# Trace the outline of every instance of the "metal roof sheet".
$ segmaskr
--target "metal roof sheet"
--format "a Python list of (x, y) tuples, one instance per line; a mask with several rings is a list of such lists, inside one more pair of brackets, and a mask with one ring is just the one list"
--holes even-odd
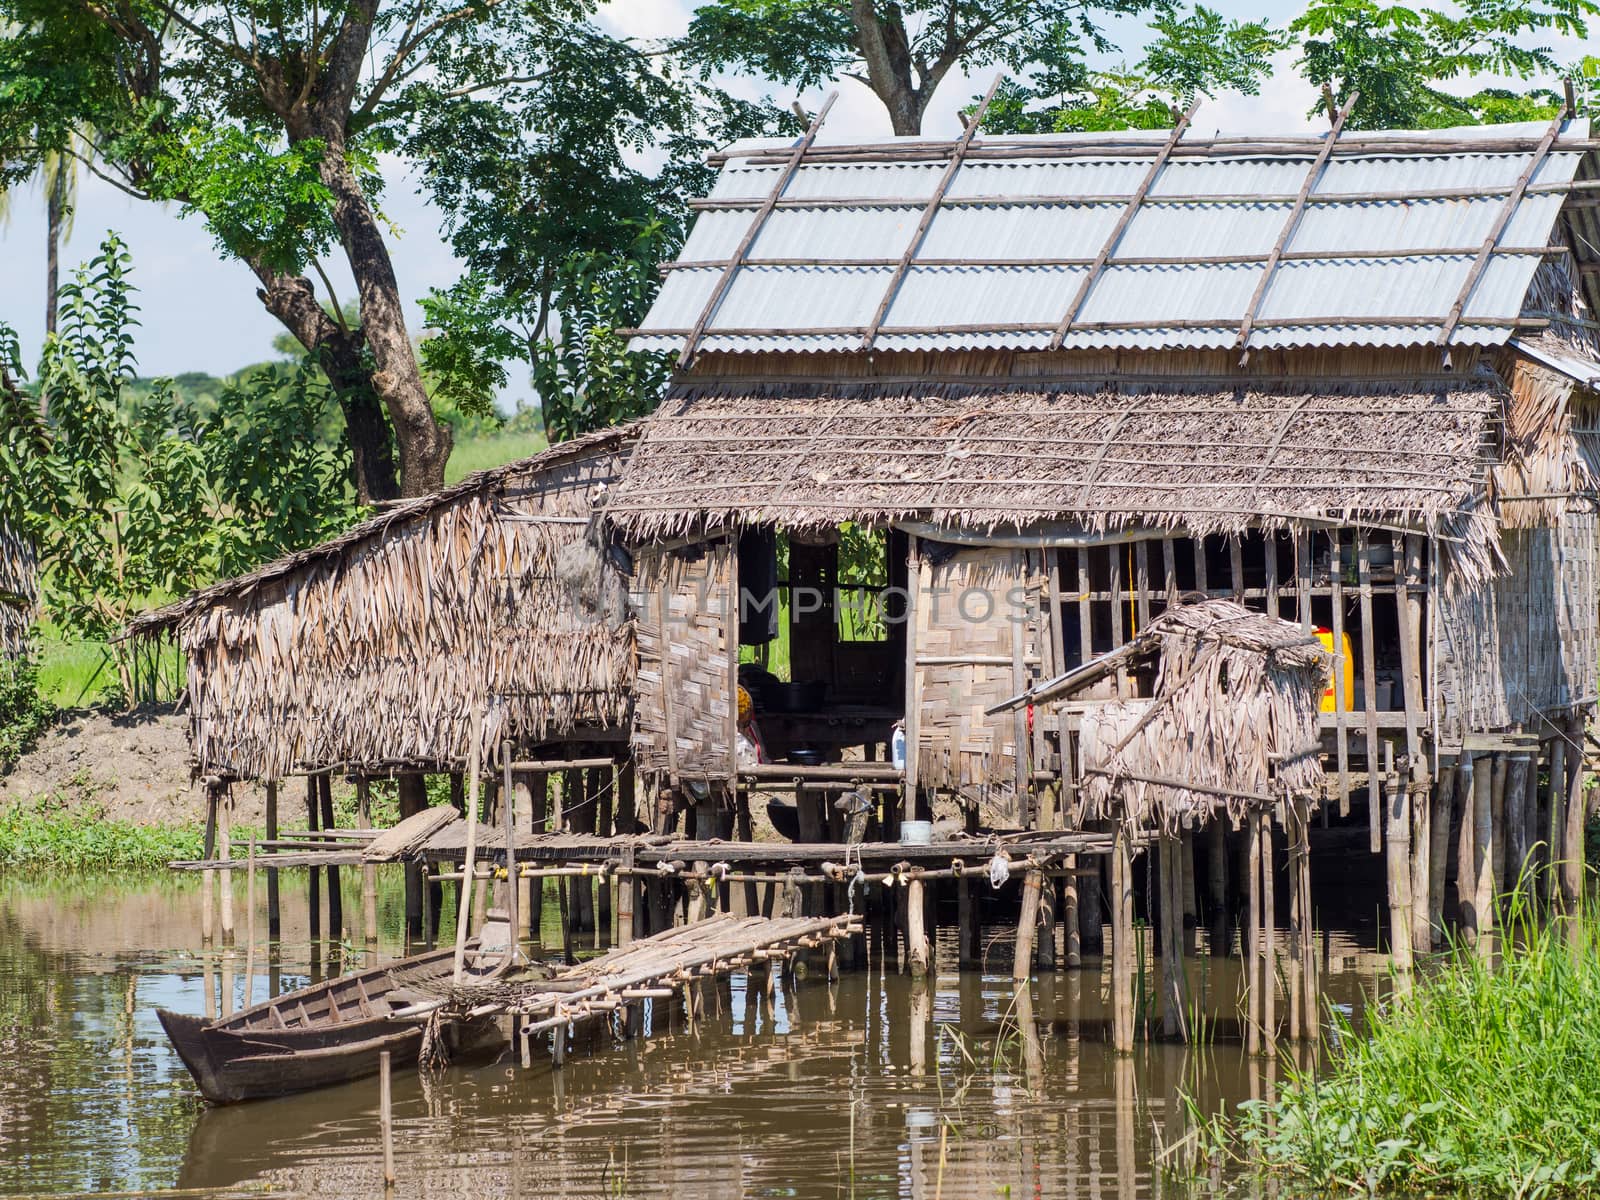
[[(1005, 140), (1010, 157), (969, 159), (958, 166), (903, 275), (893, 267), (911, 245), (948, 162), (940, 157), (910, 161), (866, 150), (862, 161), (802, 161), (725, 286), (726, 266), (786, 168), (779, 161), (750, 161), (790, 149), (784, 141), (742, 143), (731, 150), (710, 197), (739, 204), (701, 211), (681, 254), (631, 344), (635, 349), (678, 350), (716, 295), (700, 349), (749, 352), (856, 350), (884, 297), (891, 297), (876, 349), (1045, 348), (1078, 292), (1091, 262), (1104, 251), (1167, 135), (1122, 136), (1102, 157), (1094, 140), (1079, 157), (1023, 157), (1033, 143), (1059, 150), (1083, 134)], [(1505, 150), (1507, 140), (1541, 138), (1548, 125), (1530, 124), (1450, 130), (1364, 133), (1325, 164), (1256, 309), (1248, 346), (1422, 345), (1434, 342), (1533, 152)], [(1089, 290), (1062, 345), (1085, 348), (1204, 348), (1233, 346), (1274, 247), (1282, 236), (1316, 151), (1262, 138), (1259, 151), (1248, 140), (1165, 162)], [(1536, 253), (1492, 253), (1449, 341), (1480, 345), (1507, 341), (1542, 258)], [(1558, 150), (1539, 163), (1532, 181), (1559, 189), (1523, 195), (1496, 246), (1522, 250), (1546, 246), (1584, 154)], [(1563, 136), (1587, 136), (1587, 122), (1569, 122)]]

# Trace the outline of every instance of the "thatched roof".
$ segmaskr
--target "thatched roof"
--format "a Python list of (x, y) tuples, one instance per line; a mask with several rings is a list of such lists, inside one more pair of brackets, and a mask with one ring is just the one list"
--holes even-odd
[(24, 652), (28, 644), (28, 635), (37, 614), (38, 594), (35, 554), (31, 543), (4, 524), (0, 522), (0, 658), (13, 657)]
[[(1318, 641), (1295, 624), (1252, 611), (1230, 600), (1212, 600), (1170, 610), (1155, 619), (1129, 646), (1134, 654), (1154, 656), (1158, 668), (1152, 699), (1091, 705), (1081, 716), (1079, 749), (1083, 774), (1080, 819), (1126, 819), (1171, 830), (1225, 812), (1236, 821), (1246, 811), (1289, 795), (1312, 796), (1322, 779), (1317, 708), (1328, 677), (1329, 658)], [(1181, 779), (1188, 787), (1152, 782)], [(1035, 691), (1055, 695), (1047, 683)]]
[(1479, 374), (1451, 385), (1247, 386), (1196, 390), (1108, 383), (1057, 387), (1003, 379), (981, 384), (733, 383), (702, 385), (685, 378), (647, 421), (626, 475), (605, 504), (608, 518), (634, 538), (667, 537), (732, 525), (774, 522), (792, 529), (915, 519), (980, 531), (1066, 521), (1096, 532), (1149, 524), (1207, 534), (1238, 531), (1252, 525), (1367, 521), (1462, 533), (1484, 488), (1503, 391), (1494, 378)]
[(621, 727), (631, 706), (634, 649), (622, 582), (604, 562), (593, 504), (622, 468), (634, 431), (625, 427), (592, 435), (522, 461), (471, 476), (455, 486), (398, 507), (340, 537), (141, 617), (129, 631), (136, 637), (173, 632), (186, 655), (195, 758), (202, 772), (275, 779), (299, 770), (333, 767), (361, 771), (460, 765), (467, 757), (470, 711), (484, 704), (486, 746), (508, 738), (523, 746), (581, 731)]

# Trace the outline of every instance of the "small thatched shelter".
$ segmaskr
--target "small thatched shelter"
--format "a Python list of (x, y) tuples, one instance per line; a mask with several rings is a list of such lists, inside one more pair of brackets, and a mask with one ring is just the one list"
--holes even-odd
[(0, 521), (0, 659), (15, 658), (27, 652), (31, 630), (37, 615), (38, 593), (36, 559), (32, 543)]
[(1231, 600), (1211, 600), (1168, 609), (1122, 648), (1038, 686), (995, 711), (1073, 697), (1122, 670), (1152, 681), (1147, 698), (1106, 701), (1085, 710), (1079, 728), (1082, 783), (1076, 820), (1124, 820), (1170, 832), (1200, 827), (1221, 811), (1238, 827), (1251, 808), (1318, 795), (1324, 782), (1317, 712), (1331, 663), (1319, 640), (1293, 623), (1259, 613)]
[(225, 778), (275, 780), (291, 774), (332, 769), (361, 774), (460, 770), (468, 758), (470, 712), (482, 704), (486, 747), (508, 739), (518, 747), (615, 735), (628, 721), (633, 689), (633, 637), (619, 572), (608, 561), (593, 507), (617, 476), (634, 434), (617, 428), (565, 443), (526, 460), (475, 474), (433, 495), (398, 505), (334, 539), (141, 616), (129, 628), (134, 637), (174, 636), (186, 658), (195, 761), (200, 773)]

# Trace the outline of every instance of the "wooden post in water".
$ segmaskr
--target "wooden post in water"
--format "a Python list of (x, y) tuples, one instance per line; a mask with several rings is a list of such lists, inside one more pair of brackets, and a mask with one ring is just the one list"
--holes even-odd
[[(314, 942), (320, 940), (322, 925), (321, 902), (321, 873), (315, 866), (307, 869), (308, 889), (308, 914), (310, 938)], [(305, 778), (306, 789), (307, 831), (313, 834), (320, 828), (320, 810), (316, 777), (308, 774)]]
[[(362, 914), (364, 939), (370, 958), (375, 956), (378, 941), (376, 867), (369, 864), (362, 867)], [(364, 775), (356, 779), (358, 828), (364, 830), (372, 829), (369, 781)]]
[(383, 1179), (386, 1192), (396, 1185), (393, 1144), (391, 1051), (385, 1050), (380, 1052), (379, 1088), (380, 1127), (383, 1155)]
[(980, 964), (975, 930), (976, 916), (969, 880), (963, 875), (957, 881), (958, 915), (958, 962), (961, 969), (972, 969)]
[(1255, 813), (1251, 812), (1245, 818), (1247, 873), (1247, 920), (1242, 935), (1242, 956), (1246, 994), (1246, 1022), (1245, 1039), (1247, 1054), (1254, 1055), (1260, 1053), (1262, 1028), (1261, 1013), (1262, 992), (1260, 962), (1261, 894), (1261, 865), (1260, 826)]
[(1278, 1026), (1277, 1015), (1277, 961), (1275, 883), (1275, 840), (1272, 813), (1264, 809), (1258, 816), (1261, 831), (1260, 844), (1262, 871), (1261, 910), (1262, 953), (1261, 968), (1264, 1051), (1269, 1055), (1276, 1055)]
[[(339, 867), (330, 864), (327, 868), (328, 931), (331, 938), (338, 940), (345, 936), (345, 928), (343, 923), (342, 892)], [(317, 777), (324, 831), (336, 829), (336, 822), (331, 793), (331, 775), (325, 773)]]
[(1162, 1037), (1170, 1039), (1186, 1035), (1186, 1024), (1182, 948), (1182, 904), (1179, 894), (1182, 878), (1180, 862), (1182, 843), (1178, 837), (1164, 832), (1159, 840), (1159, 864), (1150, 864), (1158, 870), (1159, 923), (1161, 970), (1162, 974), (1161, 997)]
[(504, 739), (501, 743), (501, 765), (502, 769), (500, 795), (506, 876), (506, 889), (512, 950), (512, 961), (516, 960), (521, 930), (520, 920), (522, 883), (518, 873), (515, 839), (515, 792), (512, 775), (512, 742)]
[(1082, 962), (1082, 942), (1080, 924), (1078, 859), (1076, 855), (1069, 855), (1065, 860), (1066, 872), (1062, 879), (1063, 961), (1068, 969), (1078, 969)]
[(466, 845), (462, 880), (458, 890), (457, 924), (453, 973), (454, 983), (459, 984), (463, 977), (465, 962), (465, 946), (469, 925), (472, 890), (468, 885), (476, 872), (476, 861), (480, 767), (482, 748), (482, 706), (476, 701), (471, 711), (469, 738), (469, 779), (468, 783)]
[(1116, 1052), (1126, 1054), (1132, 1053), (1134, 1042), (1134, 958), (1133, 887), (1129, 830), (1126, 823), (1119, 821), (1115, 826), (1110, 868), (1112, 956), (1113, 1047)]
[(1042, 874), (1036, 867), (1025, 872), (1022, 884), (1021, 903), (1017, 927), (1012, 974), (1013, 980), (1019, 982), (1029, 979), (1032, 974), (1034, 945), (1039, 923), (1042, 882)]
[(1301, 1023), (1295, 1033), (1311, 1042), (1316, 1041), (1320, 1026), (1320, 991), (1318, 965), (1314, 936), (1314, 914), (1311, 889), (1309, 833), (1310, 827), (1310, 806), (1307, 800), (1300, 798), (1290, 802), (1288, 809), (1292, 820), (1291, 839), (1292, 886), (1298, 923), (1295, 931), (1302, 999), (1300, 1009)]
[[(266, 871), (266, 886), (268, 917), (268, 937), (271, 942), (279, 941), (281, 931), (281, 917), (278, 869), (268, 864)], [(278, 785), (276, 780), (265, 784), (265, 838), (270, 842), (276, 841), (278, 836)]]
[(924, 979), (929, 973), (931, 958), (929, 942), (925, 926), (925, 885), (919, 877), (913, 876), (907, 883), (905, 894), (907, 929), (907, 947), (909, 971), (914, 979)]
[[(220, 870), (219, 884), (220, 896), (220, 919), (222, 940), (225, 946), (233, 945), (235, 938), (235, 931), (231, 869), (225, 867)], [(232, 799), (231, 789), (225, 784), (219, 798), (218, 848), (220, 858), (225, 861), (231, 859), (231, 833)]]
[[(203, 944), (209, 946), (213, 940), (214, 899), (215, 881), (212, 869), (207, 868), (201, 872), (201, 934)], [(206, 790), (207, 810), (203, 851), (205, 859), (210, 860), (215, 857), (218, 801), (218, 791), (214, 784), (208, 782)]]
[[(424, 881), (422, 864), (408, 861), (404, 866), (404, 900), (406, 937), (425, 941), (429, 933), (424, 929), (425, 907), (423, 896)], [(396, 786), (399, 816), (403, 820), (425, 810), (427, 806), (426, 776), (408, 771), (396, 777)]]
[(247, 868), (246, 913), (246, 954), (244, 974), (244, 995), (242, 1007), (249, 1008), (253, 1001), (253, 977), (255, 958), (255, 888), (256, 866), (256, 838), (252, 833), (248, 839)]
[(1444, 945), (1444, 903), (1447, 869), (1447, 857), (1454, 796), (1457, 785), (1455, 764), (1442, 764), (1434, 787), (1429, 828), (1429, 866), (1426, 904), (1429, 927), (1429, 941), (1425, 944), (1429, 950)]
[(1056, 941), (1055, 930), (1059, 908), (1057, 897), (1057, 881), (1054, 877), (1041, 875), (1041, 882), (1039, 915), (1036, 935), (1035, 958), (1039, 971), (1053, 971), (1056, 966)]
[(1224, 816), (1220, 812), (1212, 817), (1207, 836), (1208, 870), (1208, 897), (1211, 909), (1210, 918), (1209, 950), (1212, 957), (1227, 957), (1231, 949), (1231, 934), (1227, 902), (1227, 871), (1226, 828)]

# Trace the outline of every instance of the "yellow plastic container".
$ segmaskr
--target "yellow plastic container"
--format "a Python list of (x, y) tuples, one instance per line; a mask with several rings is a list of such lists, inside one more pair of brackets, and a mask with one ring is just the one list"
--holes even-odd
[(1339, 651), (1335, 651), (1332, 630), (1319, 627), (1314, 631), (1324, 649), (1334, 656), (1334, 661), (1322, 699), (1320, 709), (1324, 712), (1338, 711), (1334, 671), (1343, 671), (1344, 712), (1353, 712), (1354, 696), (1354, 672), (1351, 640), (1348, 633), (1341, 634), (1342, 645)]

